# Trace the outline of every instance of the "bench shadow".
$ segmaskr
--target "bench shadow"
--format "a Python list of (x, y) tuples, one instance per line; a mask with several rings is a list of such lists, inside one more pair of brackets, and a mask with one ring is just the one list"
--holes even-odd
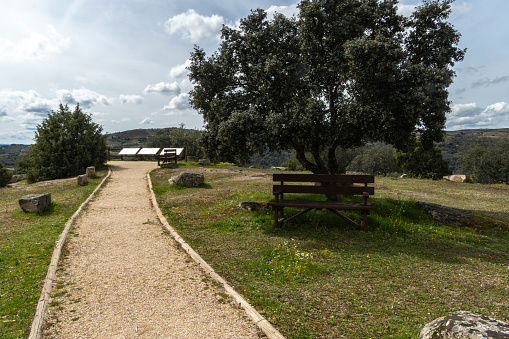
[[(456, 227), (437, 225), (433, 227), (428, 225), (426, 230), (417, 229), (413, 231), (398, 229), (387, 232), (382, 231), (373, 220), (368, 220), (368, 226), (366, 231), (359, 230), (341, 219), (319, 215), (317, 219), (313, 220), (320, 213), (326, 213), (326, 211), (321, 211), (309, 218), (303, 217), (284, 224), (281, 228), (267, 231), (288, 240), (299, 239), (299, 241), (312, 243), (314, 247), (319, 247), (331, 249), (338, 248), (347, 244), (352, 251), (359, 255), (371, 255), (375, 254), (384, 255), (399, 253), (429, 261), (453, 264), (465, 264), (474, 259), (496, 264), (503, 262), (509, 263), (509, 252), (502, 250), (509, 247), (509, 231), (500, 228), (488, 229), (478, 229), (462, 227), (460, 232), (455, 232), (461, 227)], [(509, 222), (509, 214), (497, 213), (501, 217), (506, 217)], [(298, 211), (290, 211), (289, 216)], [(490, 246), (482, 246), (486, 243)]]

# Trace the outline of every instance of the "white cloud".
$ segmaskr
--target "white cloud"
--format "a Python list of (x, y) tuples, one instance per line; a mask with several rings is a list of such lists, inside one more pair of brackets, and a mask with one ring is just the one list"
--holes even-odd
[(126, 117), (121, 118), (123, 119), (117, 120), (112, 120), (110, 121), (114, 124), (119, 124), (126, 123), (132, 120), (130, 119), (132, 118)]
[(452, 106), (452, 111), (447, 120), (447, 129), (457, 130), (458, 129), (492, 128), (501, 128), (505, 127), (505, 124), (509, 117), (509, 104), (505, 102), (499, 102), (488, 106), (484, 109), (480, 107), (475, 103), (465, 104), (459, 104)]
[(179, 14), (167, 20), (165, 24), (166, 31), (170, 34), (174, 34), (179, 33), (182, 40), (189, 40), (194, 43), (204, 40), (214, 39), (219, 41), (221, 34), (221, 30), (224, 20), (222, 16), (217, 15), (213, 15), (209, 17), (202, 16), (198, 14), (192, 9), (191, 9), (186, 12)]
[(121, 103), (124, 104), (129, 103), (138, 104), (142, 104), (143, 102), (143, 97), (138, 95), (129, 95), (121, 94), (119, 97)]
[(187, 67), (189, 67), (191, 64), (191, 60), (188, 59), (184, 64), (181, 64), (174, 67), (170, 70), (169, 74), (168, 74), (171, 79), (178, 79), (183, 77), (187, 75), (188, 72)]
[(50, 25), (46, 27), (45, 35), (38, 32), (31, 32), (25, 33), (25, 37), (17, 41), (13, 41), (0, 37), (0, 61), (20, 62), (24, 61), (45, 59), (52, 54), (60, 53), (68, 47), (70, 43), (70, 38), (62, 36), (53, 26)]
[(153, 93), (161, 95), (168, 95), (166, 96), (180, 94), (180, 89), (179, 85), (175, 82), (171, 83), (167, 83), (161, 82), (155, 85), (149, 85), (145, 88), (144, 92), (145, 94), (149, 94)]
[(472, 86), (473, 88), (480, 87), (487, 87), (491, 85), (505, 82), (509, 82), (509, 76), (502, 76), (494, 79), (490, 79), (486, 77), (478, 80), (473, 83)]
[(57, 99), (64, 104), (73, 105), (79, 103), (82, 108), (88, 109), (98, 104), (102, 104), (107, 106), (111, 105), (111, 100), (107, 97), (91, 90), (85, 88), (81, 88), (81, 89), (69, 91), (64, 89), (57, 91)]
[(24, 112), (28, 112), (35, 113), (40, 116), (46, 116), (49, 111), (54, 108), (55, 103), (40, 96), (35, 90), (21, 91), (16, 91), (8, 89), (0, 90), (0, 105), (2, 105), (4, 111), (8, 110), (20, 114)]
[(410, 17), (415, 10), (417, 6), (418, 5), (410, 5), (398, 4), (397, 7), (398, 7), (397, 14), (402, 15), (408, 17)]
[(144, 119), (138, 124), (143, 125), (151, 125), (155, 123), (151, 120), (152, 119), (147, 118)]
[(276, 13), (278, 13), (282, 14), (287, 17), (291, 17), (295, 15), (296, 16), (299, 12), (298, 8), (297, 7), (298, 3), (295, 3), (288, 6), (274, 6), (269, 7), (266, 11), (268, 14), (268, 16), (273, 15)]
[(179, 111), (184, 110), (190, 108), (189, 103), (189, 97), (188, 93), (183, 93), (178, 96), (174, 97), (170, 102), (169, 104), (163, 107), (163, 110), (174, 110)]

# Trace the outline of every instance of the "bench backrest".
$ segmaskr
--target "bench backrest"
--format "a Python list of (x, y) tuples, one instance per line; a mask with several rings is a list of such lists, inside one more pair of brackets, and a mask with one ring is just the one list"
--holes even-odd
[[(366, 192), (370, 195), (374, 195), (374, 188), (367, 185), (374, 182), (374, 175), (339, 175), (317, 174), (273, 174), (273, 181), (281, 184), (274, 184), (273, 189), (273, 194), (288, 193), (317, 194), (323, 194), (362, 195)], [(328, 183), (331, 185), (322, 186), (321, 183)], [(313, 185), (309, 183), (320, 183), (320, 185)], [(351, 184), (353, 185), (341, 185), (343, 184)], [(307, 183), (305, 184), (296, 184), (298, 183)], [(353, 184), (362, 184), (357, 186)]]

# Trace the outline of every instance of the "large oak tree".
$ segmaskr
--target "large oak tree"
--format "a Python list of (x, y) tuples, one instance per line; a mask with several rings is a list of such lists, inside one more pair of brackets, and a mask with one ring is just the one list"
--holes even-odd
[(295, 149), (297, 158), (305, 168), (315, 173), (337, 173), (341, 171), (336, 156), (338, 149), (360, 146), (368, 142), (385, 142), (401, 149), (418, 137), (424, 145), (431, 147), (434, 142), (442, 139), (447, 114), (450, 110), (447, 89), (452, 82), (454, 63), (462, 60), (465, 52), (457, 47), (460, 35), (447, 20), (451, 10), (451, 0), (424, 1), (409, 18), (397, 15), (397, 0), (303, 0), (299, 6), (300, 12), (297, 18), (289, 18), (279, 15), (268, 21), (266, 12), (259, 9), (241, 21), (239, 29), (223, 26), (221, 47), (209, 57), (197, 46), (192, 53), (189, 77), (194, 84), (190, 102), (203, 116), (205, 123), (203, 142), (208, 155), (214, 160), (243, 161), (253, 154), (271, 150)]

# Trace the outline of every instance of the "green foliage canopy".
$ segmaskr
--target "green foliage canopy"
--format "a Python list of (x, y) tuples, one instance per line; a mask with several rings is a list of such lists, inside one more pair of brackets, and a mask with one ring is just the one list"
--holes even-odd
[(461, 167), (465, 174), (471, 175), (476, 182), (483, 183), (509, 183), (509, 138), (501, 138), (494, 141), (487, 138), (480, 138), (474, 142), (463, 150), (462, 155)]
[(336, 157), (337, 149), (361, 146), (368, 142), (385, 142), (401, 149), (419, 134), (423, 144), (431, 147), (434, 141), (442, 140), (446, 113), (450, 112), (447, 88), (452, 83), (454, 63), (463, 59), (464, 51), (457, 48), (460, 35), (447, 20), (452, 0), (424, 1), (409, 19), (397, 14), (397, 0), (304, 0), (299, 4), (300, 11), (298, 19), (277, 15), (271, 20), (267, 20), (267, 14), (260, 8), (241, 21), (239, 30), (223, 26), (222, 43), (218, 51), (207, 57), (202, 49), (196, 46), (192, 54), (189, 77), (196, 87), (190, 92), (191, 103), (203, 116), (206, 128), (202, 140), (208, 154), (213, 160), (232, 161), (245, 160), (252, 154), (272, 150), (295, 150), (297, 159), (307, 169), (315, 173), (339, 173), (342, 167)]
[(71, 112), (68, 106), (60, 104), (58, 112), (52, 111), (44, 121), (38, 126), (34, 139), (35, 143), (18, 163), (19, 171), (27, 174), (27, 180), (31, 182), (69, 177), (85, 173), (86, 167), (103, 165), (107, 159), (107, 153), (106, 136), (102, 134), (102, 127), (92, 121), (91, 115), (83, 112), (78, 103), (75, 110)]

